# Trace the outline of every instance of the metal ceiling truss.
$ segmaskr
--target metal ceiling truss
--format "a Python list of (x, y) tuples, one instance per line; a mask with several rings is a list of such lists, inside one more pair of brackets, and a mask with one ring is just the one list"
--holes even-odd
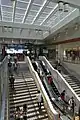
[(16, 6), (17, 0), (15, 0), (13, 3), (13, 17), (12, 22), (14, 22), (15, 16)]
[[(30, 10), (31, 6), (33, 2), (33, 0), (30, 0), (25, 13), (24, 17), (22, 21), (22, 23), (25, 23), (26, 19), (27, 16)], [(20, 32), (21, 35), (23, 29), (21, 29)]]
[(18, 23), (6, 22), (0, 22), (0, 27), (6, 27), (4, 26), (9, 27), (23, 29), (30, 29), (35, 30), (38, 29), (36, 30), (49, 31), (50, 29), (50, 27), (42, 26), (35, 25), (23, 24)]
[(58, 7), (58, 3), (47, 16), (40, 25), (41, 25), (49, 19), (51, 15), (55, 12)]
[(40, 8), (38, 12), (33, 20), (31, 24), (33, 24), (39, 17), (44, 8), (49, 4), (50, 0), (49, 1), (45, 0), (43, 4)]

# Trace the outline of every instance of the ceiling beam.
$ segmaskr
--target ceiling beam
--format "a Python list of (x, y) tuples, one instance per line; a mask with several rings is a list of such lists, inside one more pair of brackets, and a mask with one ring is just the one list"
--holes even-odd
[(39, 30), (46, 31), (50, 31), (50, 27), (40, 26), (36, 25), (22, 24), (18, 23), (6, 22), (0, 22), (0, 27), (8, 27), (15, 28), (26, 29)]
[(14, 22), (15, 16), (16, 6), (17, 0), (13, 1), (13, 17), (12, 22)]
[[(27, 16), (30, 10), (31, 6), (33, 2), (33, 0), (30, 0), (27, 7), (25, 14), (23, 18), (22, 23), (25, 23), (26, 19)], [(20, 32), (21, 35), (23, 29), (21, 29)]]
[(43, 4), (40, 8), (38, 12), (33, 20), (31, 24), (32, 24), (39, 18), (40, 14), (43, 10), (49, 3), (49, 1), (45, 0)]
[(22, 21), (22, 23), (25, 23), (26, 19), (27, 16), (30, 10), (31, 6), (33, 2), (33, 0), (30, 0), (26, 9), (26, 11)]
[(58, 6), (58, 3), (47, 16), (40, 25), (41, 25), (48, 20), (49, 17), (57, 10)]
[(1, 22), (2, 20), (2, 7), (1, 0), (0, 1), (0, 10)]

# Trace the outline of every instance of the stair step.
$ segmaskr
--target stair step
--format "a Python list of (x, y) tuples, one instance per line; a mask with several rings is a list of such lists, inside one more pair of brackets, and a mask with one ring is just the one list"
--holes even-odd
[(32, 90), (33, 89), (37, 90), (37, 87), (35, 86), (29, 87), (25, 86), (27, 87), (15, 88), (15, 91), (20, 91), (28, 89), (26, 90)]
[(29, 104), (27, 105), (35, 104), (33, 105), (37, 104), (37, 101), (27, 101), (29, 102), (25, 101), (20, 103), (15, 104), (11, 104), (10, 107), (11, 108), (15, 108), (16, 105), (16, 107), (19, 106), (23, 106), (25, 104)]
[[(21, 97), (29, 95), (29, 92), (23, 92), (25, 93), (15, 94), (11, 95), (11, 93), (9, 96), (10, 98), (15, 97)], [(34, 95), (36, 94), (31, 94)]]
[(13, 104), (18, 104), (19, 103), (26, 102), (35, 101), (33, 100), (37, 101), (36, 98), (30, 98), (30, 97), (26, 99), (22, 99), (14, 101), (11, 101), (8, 103)]
[[(16, 94), (27, 92), (28, 92), (27, 88), (26, 90), (16, 91)], [(10, 91), (9, 94), (12, 95), (13, 93), (13, 91)]]
[(9, 99), (10, 101), (15, 100), (26, 98), (31, 97), (35, 97), (37, 95), (32, 94), (34, 95), (26, 94), (24, 97), (24, 94), (22, 98), (22, 96), (14, 96), (12, 99), (12, 97)]
[(80, 88), (75, 88), (75, 90), (74, 88), (75, 92), (80, 92)]
[(78, 86), (70, 86), (74, 89), (76, 89), (76, 88), (80, 89)]

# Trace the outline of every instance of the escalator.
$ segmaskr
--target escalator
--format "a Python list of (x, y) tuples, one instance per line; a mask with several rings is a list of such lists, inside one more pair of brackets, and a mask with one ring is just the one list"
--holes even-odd
[(69, 114), (67, 113), (69, 112), (64, 110), (64, 105), (66, 107), (67, 106), (65, 102), (63, 100), (59, 100), (60, 96), (60, 94), (56, 87), (54, 83), (50, 84), (48, 82), (46, 75), (50, 74), (49, 73), (49, 70), (45, 67), (44, 63), (41, 62), (43, 61), (38, 60), (36, 61), (38, 65), (37, 64), (38, 70), (39, 68), (42, 72), (43, 70), (44, 75), (42, 79), (41, 78), (41, 82), (42, 82), (47, 93), (50, 99), (55, 110), (61, 114), (61, 116), (62, 120), (66, 119), (67, 120), (71, 120), (72, 118), (73, 117)]
[[(60, 94), (54, 83), (54, 78), (52, 78), (53, 80), (51, 84), (51, 86), (53, 90), (57, 96), (58, 97), (60, 97)], [(40, 64), (46, 76), (47, 75), (51, 72), (46, 72), (48, 71), (50, 71), (46, 69), (45, 64), (44, 66), (41, 60), (40, 63)], [(46, 78), (47, 80), (47, 77)]]
[(36, 85), (34, 79), (33, 80), (30, 72), (29, 69), (25, 63), (20, 63), (18, 70), (18, 74), (15, 74), (14, 72), (15, 79), (14, 86), (14, 90), (12, 90), (12, 89), (9, 84), (9, 106), (10, 120), (12, 120), (13, 117), (15, 112), (15, 107), (19, 106), (20, 108), (21, 109), (22, 109), (24, 104), (28, 105), (27, 106), (27, 113), (26, 111), (27, 120), (48, 120), (48, 117), (47, 112), (44, 107), (44, 105), (42, 102), (41, 110), (39, 110), (37, 102), (36, 95), (38, 90)]

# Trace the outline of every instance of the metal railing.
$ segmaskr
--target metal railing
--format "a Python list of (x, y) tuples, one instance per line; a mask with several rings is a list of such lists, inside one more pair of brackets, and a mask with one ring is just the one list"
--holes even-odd
[(7, 72), (8, 72), (7, 65), (7, 61), (8, 61), (6, 56), (0, 64), (0, 84), (1, 82), (0, 87), (0, 100), (1, 98), (0, 107), (0, 111), (1, 109), (0, 114), (0, 120), (9, 120), (9, 114), (8, 107), (9, 109), (9, 104), (8, 101), (9, 103), (9, 99), (8, 92), (9, 94), (8, 87), (8, 76)]

